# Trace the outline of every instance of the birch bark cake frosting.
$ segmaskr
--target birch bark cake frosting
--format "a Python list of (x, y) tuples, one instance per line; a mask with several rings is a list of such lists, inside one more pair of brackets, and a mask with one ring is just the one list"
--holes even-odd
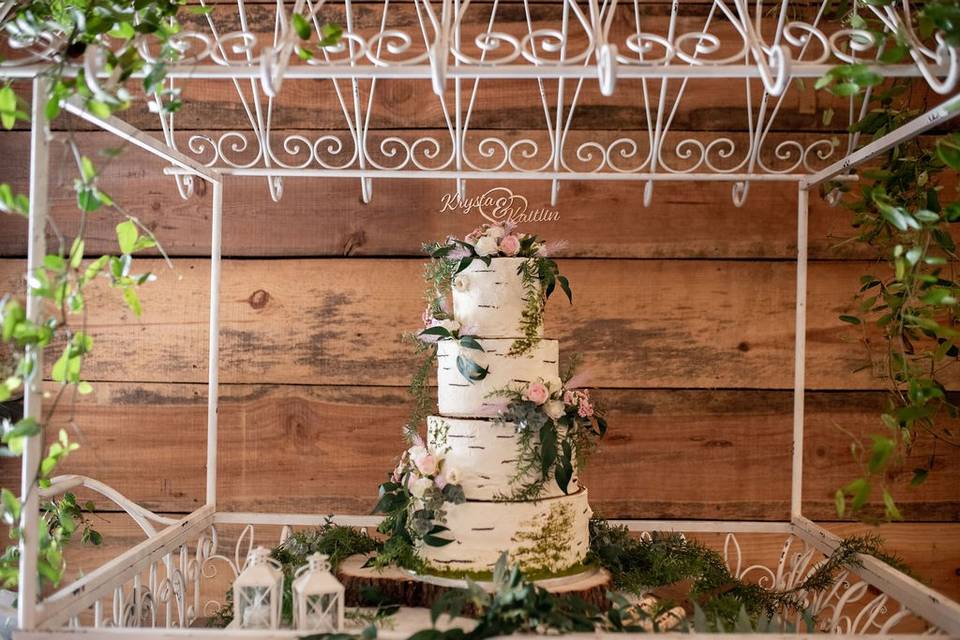
[[(443, 575), (482, 574), (491, 570), (502, 554), (525, 570), (545, 577), (578, 570), (589, 551), (590, 510), (587, 490), (579, 482), (578, 469), (606, 429), (606, 422), (572, 367), (561, 367), (558, 342), (544, 332), (544, 309), (552, 294), (561, 290), (572, 303), (571, 287), (550, 256), (551, 247), (533, 235), (519, 233), (508, 223), (480, 227), (462, 240), (452, 239), (424, 247), (431, 258), (426, 271), (428, 290), (423, 329), (418, 334), (420, 365), (413, 382), (416, 411), (405, 431), (409, 443), (389, 481), (383, 484), (376, 511), (386, 514), (380, 530), (391, 536), (376, 562), (395, 563), (418, 571)], [(430, 416), (429, 374), (436, 368), (438, 411)]]

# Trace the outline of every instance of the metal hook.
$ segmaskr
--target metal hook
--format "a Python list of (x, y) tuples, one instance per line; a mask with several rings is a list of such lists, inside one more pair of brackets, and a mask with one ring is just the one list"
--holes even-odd
[(745, 203), (749, 190), (749, 182), (745, 181), (741, 181), (733, 184), (732, 191), (732, 200), (735, 207), (740, 208)]
[(372, 200), (372, 178), (361, 178), (361, 199), (363, 204), (369, 204)]
[(558, 196), (560, 185), (559, 179), (553, 179), (551, 185), (551, 190), (550, 203), (551, 207), (557, 207)]
[(282, 199), (284, 187), (283, 186), (283, 180), (281, 176), (268, 176), (267, 179), (271, 198), (274, 202), (278, 202)]
[(653, 190), (653, 181), (651, 180), (646, 182), (644, 186), (643, 197), (643, 204), (644, 208), (648, 208), (652, 204)]
[(600, 90), (603, 96), (612, 96), (616, 86), (618, 65), (617, 56), (618, 50), (616, 46), (611, 44), (604, 44), (599, 48), (598, 55), (598, 62), (597, 66)]
[[(772, 49), (770, 53), (769, 66), (760, 61), (758, 63), (762, 81), (766, 90), (771, 96), (778, 97), (784, 93), (788, 86), (792, 65), (792, 60), (789, 49), (784, 44)], [(777, 73), (775, 78), (771, 77), (771, 69)]]
[(440, 36), (430, 49), (431, 79), (434, 93), (440, 97), (444, 96), (447, 73), (448, 62), (447, 58), (448, 50), (446, 32), (441, 32)]
[(275, 72), (274, 48), (268, 46), (264, 48), (260, 58), (260, 75), (261, 85), (264, 92), (268, 97), (277, 97), (283, 80), (283, 74)]
[(184, 200), (188, 200), (194, 193), (195, 183), (192, 175), (175, 175), (174, 178), (180, 197)]
[(944, 41), (943, 34), (939, 33), (935, 35), (938, 45), (936, 51), (936, 60), (939, 65), (948, 67), (943, 81), (939, 80), (926, 63), (921, 54), (911, 50), (911, 55), (914, 59), (917, 67), (921, 74), (933, 91), (941, 95), (948, 94), (955, 88), (960, 77), (960, 64), (958, 64), (958, 49), (950, 46)]

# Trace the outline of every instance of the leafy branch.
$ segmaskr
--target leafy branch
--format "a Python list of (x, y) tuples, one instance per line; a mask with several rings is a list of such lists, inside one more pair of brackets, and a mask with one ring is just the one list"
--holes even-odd
[[(848, 183), (830, 182), (824, 190), (845, 195), (841, 203), (853, 214), (854, 240), (872, 248), (889, 270), (862, 275), (856, 295), (857, 310), (840, 316), (840, 321), (860, 327), (870, 367), (877, 352), (882, 352), (881, 368), (889, 393), (879, 421), (882, 428), (864, 440), (853, 435), (852, 453), (861, 473), (835, 491), (837, 514), (872, 519), (871, 501), (879, 496), (886, 520), (899, 520), (903, 517), (893, 495), (893, 483), (901, 476), (918, 441), (932, 440), (934, 452), (911, 470), (910, 486), (923, 485), (936, 463), (936, 445), (960, 446), (954, 426), (959, 410), (943, 385), (944, 373), (957, 364), (958, 308), (960, 289), (955, 273), (959, 258), (951, 227), (960, 220), (960, 203), (942, 187), (942, 173), (960, 170), (960, 134), (952, 133), (931, 141), (918, 138), (896, 145), (880, 157), (878, 163), (861, 172), (858, 190), (852, 191)], [(881, 89), (882, 78), (861, 63), (835, 67), (816, 83), (839, 96), (855, 96), (869, 91), (870, 111), (850, 129), (869, 141), (891, 132), (921, 114), (902, 97), (907, 87), (900, 82)], [(917, 17), (920, 36), (928, 39), (935, 33), (954, 45), (960, 40), (960, 4), (954, 0), (937, 0), (924, 4)], [(885, 43), (880, 62), (890, 64), (903, 61), (911, 52), (904, 34), (887, 34), (869, 12), (850, 11), (845, 21), (853, 28), (871, 30)], [(871, 5), (888, 6), (893, 0), (870, 0)]]

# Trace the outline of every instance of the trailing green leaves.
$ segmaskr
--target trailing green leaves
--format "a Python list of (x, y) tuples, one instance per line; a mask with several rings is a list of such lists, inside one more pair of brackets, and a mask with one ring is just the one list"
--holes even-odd
[[(860, 280), (855, 311), (840, 315), (839, 320), (860, 328), (868, 359), (861, 368), (873, 368), (879, 359), (891, 392), (876, 431), (863, 441), (856, 439), (850, 449), (861, 474), (835, 491), (837, 515), (877, 520), (876, 500), (886, 520), (903, 517), (895, 502), (893, 485), (918, 440), (931, 437), (945, 446), (960, 446), (951, 423), (958, 418), (958, 410), (940, 379), (957, 363), (959, 284), (954, 276), (958, 259), (950, 225), (960, 220), (960, 202), (945, 201), (948, 194), (938, 183), (944, 169), (960, 165), (960, 136), (951, 133), (932, 145), (919, 138), (890, 148), (881, 158), (879, 164), (863, 170), (857, 191), (835, 183), (828, 187), (848, 194), (841, 202), (851, 212), (857, 240), (873, 248), (890, 269), (886, 275), (865, 274)], [(896, 85), (875, 93), (871, 110), (853, 129), (869, 139), (887, 134), (918, 115), (917, 111), (896, 106), (903, 87)], [(913, 469), (911, 487), (923, 483), (936, 462), (932, 456), (924, 467)], [(846, 67), (831, 77), (859, 79), (858, 74)]]

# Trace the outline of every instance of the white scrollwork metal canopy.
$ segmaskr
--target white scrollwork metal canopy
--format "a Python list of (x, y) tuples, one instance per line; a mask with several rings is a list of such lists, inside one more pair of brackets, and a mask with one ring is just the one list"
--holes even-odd
[[(357, 177), (364, 202), (371, 200), (374, 178), (433, 178), (453, 181), (462, 198), (469, 179), (549, 180), (555, 205), (560, 182), (572, 180), (634, 180), (645, 182), (644, 205), (650, 205), (655, 180), (715, 179), (732, 182), (732, 198), (738, 206), (745, 202), (751, 180), (799, 180), (857, 148), (857, 135), (803, 139), (775, 135), (777, 114), (798, 82), (819, 77), (834, 65), (855, 62), (873, 66), (884, 76), (921, 76), (935, 93), (949, 94), (957, 88), (960, 71), (957, 48), (948, 46), (940, 33), (925, 39), (916, 32), (912, 4), (907, 0), (885, 7), (863, 4), (864, 15), (910, 44), (910, 59), (902, 64), (880, 64), (886, 38), (867, 28), (845, 28), (826, 1), (807, 3), (720, 0), (652, 5), (635, 0), (416, 0), (367, 3), (357, 0), (278, 0), (273, 5), (217, 4), (212, 12), (194, 18), (174, 41), (183, 59), (169, 70), (171, 88), (187, 81), (222, 79), (232, 82), (243, 110), (243, 127), (213, 134), (176, 135), (174, 115), (159, 115), (166, 144), (225, 174), (265, 177), (273, 200), (281, 199), (285, 177)], [(429, 81), (440, 105), (442, 127), (428, 134), (378, 135), (373, 115), (378, 80)], [(745, 107), (740, 138), (674, 130), (680, 107), (696, 82), (739, 81), (722, 90), (742, 91)], [(309, 135), (274, 131), (275, 113), (283, 107), (281, 88), (284, 80), (317, 79), (332, 83), (332, 100), (343, 116), (342, 128)], [(489, 94), (480, 87), (502, 79), (522, 82), (532, 107), (543, 111), (542, 135), (476, 130), (472, 118)], [(576, 135), (575, 114), (584, 94), (597, 88), (602, 96), (626, 92), (643, 113), (644, 128), (630, 136), (593, 138)], [(60, 45), (55, 34), (11, 43), (22, 55), (0, 65), (4, 73), (26, 72), (54, 57)], [(297, 55), (298, 38), (291, 25), (293, 14), (304, 16), (319, 38), (327, 21), (342, 24), (343, 38), (304, 60)], [(84, 58), (85, 75), (93, 90), (108, 77), (102, 53), (91, 47)], [(862, 117), (868, 99), (852, 97), (844, 101), (850, 123)], [(171, 168), (183, 198), (193, 192), (189, 172)]]

